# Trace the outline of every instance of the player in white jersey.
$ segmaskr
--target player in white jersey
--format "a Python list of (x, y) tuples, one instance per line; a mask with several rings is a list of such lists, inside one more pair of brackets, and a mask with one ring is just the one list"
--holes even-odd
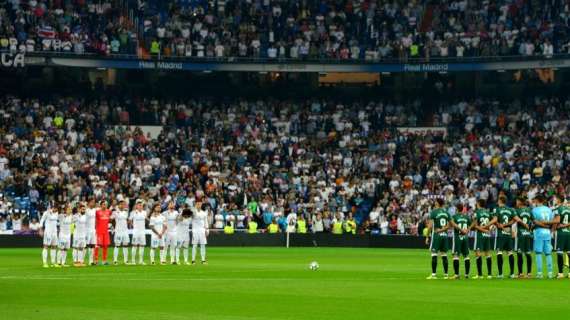
[(85, 206), (80, 203), (76, 213), (74, 216), (74, 221), (75, 227), (73, 235), (74, 264), (74, 266), (79, 267), (84, 266), (84, 262), (86, 242), (86, 225)]
[(163, 212), (164, 217), (166, 218), (167, 224), (167, 232), (165, 236), (165, 245), (166, 253), (170, 254), (170, 264), (176, 264), (175, 254), (177, 243), (177, 222), (180, 214), (175, 208), (175, 204), (172, 200), (168, 205), (168, 210)]
[(73, 220), (72, 209), (70, 205), (65, 205), (62, 209), (63, 214), (59, 216), (59, 227), (60, 225), (59, 234), (59, 247), (58, 262), (55, 266), (69, 267), (66, 263), (67, 257), (67, 252), (71, 245), (71, 235)]
[(97, 211), (95, 199), (89, 199), (88, 206), (86, 210), (86, 242), (88, 249), (89, 265), (94, 265), (94, 249), (97, 242), (97, 237), (95, 225), (96, 223), (96, 211)]
[(131, 255), (131, 260), (132, 264), (136, 264), (136, 260), (137, 248), (139, 253), (139, 264), (144, 265), (144, 250), (146, 243), (146, 233), (145, 226), (147, 218), (147, 213), (143, 210), (142, 201), (138, 199), (135, 205), (135, 209), (130, 213), (129, 219), (133, 228), (132, 246)]
[(209, 233), (208, 220), (209, 205), (205, 203), (198, 202), (194, 210), (192, 220), (192, 264), (195, 264), (197, 246), (200, 245), (200, 250), (201, 260), (202, 264), (206, 264), (206, 251), (207, 237)]
[(50, 258), (52, 266), (55, 266), (56, 262), (56, 259), (58, 239), (57, 228), (59, 217), (58, 211), (56, 207), (52, 207), (45, 211), (42, 216), (40, 220), (40, 234), (43, 234), (43, 252), (42, 250), (43, 266), (44, 268), (48, 268), (48, 249), (49, 247)]
[(192, 219), (192, 211), (186, 207), (178, 217), (177, 230), (177, 236), (176, 263), (181, 264), (180, 259), (180, 250), (183, 250), (184, 261), (186, 265), (189, 265), (189, 253), (188, 251), (190, 239), (189, 234), (189, 229)]
[(150, 258), (151, 264), (155, 265), (155, 251), (158, 247), (160, 251), (160, 262), (163, 266), (165, 263), (166, 254), (164, 249), (165, 247), (165, 234), (167, 230), (166, 220), (165, 216), (161, 214), (161, 208), (159, 204), (156, 204), (153, 209), (153, 211), (149, 222), (149, 226), (151, 230), (151, 241)]
[(113, 210), (111, 215), (111, 219), (114, 220), (114, 239), (113, 239), (115, 247), (114, 250), (113, 263), (117, 266), (118, 262), (119, 251), (122, 246), (124, 264), (128, 264), (128, 247), (130, 242), (129, 238), (128, 229), (128, 220), (129, 216), (128, 209), (128, 205), (126, 200), (121, 200), (117, 209)]

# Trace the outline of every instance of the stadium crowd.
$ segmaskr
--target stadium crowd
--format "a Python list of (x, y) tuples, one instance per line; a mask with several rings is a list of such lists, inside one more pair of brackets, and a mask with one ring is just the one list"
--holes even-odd
[[(551, 97), (503, 102), (483, 99), (442, 105), (431, 120), (438, 130), (409, 133), (400, 132), (396, 128), (416, 125), (426, 119), (415, 119), (421, 107), (418, 101), (402, 104), (383, 101), (343, 103), (338, 101), (207, 100), (168, 101), (150, 100), (106, 100), (90, 101), (68, 98), (46, 100), (3, 97), (0, 106), (0, 189), (4, 193), (0, 203), (0, 230), (37, 231), (37, 217), (49, 204), (82, 201), (92, 198), (110, 200), (111, 205), (128, 198), (131, 208), (137, 198), (143, 200), (148, 210), (158, 203), (164, 208), (172, 200), (180, 206), (191, 205), (199, 198), (207, 200), (213, 210), (209, 220), (212, 228), (221, 229), (230, 221), (237, 229), (246, 228), (251, 220), (263, 229), (273, 222), (285, 231), (302, 216), (310, 232), (330, 232), (341, 223), (343, 232), (358, 233), (371, 231), (383, 234), (418, 234), (435, 198), (444, 198), (451, 208), (460, 201), (473, 210), (478, 198), (494, 203), (501, 193), (511, 201), (523, 194), (532, 199), (538, 193), (570, 195), (570, 138), (569, 131), (570, 101)], [(132, 123), (164, 126), (154, 137), (142, 127), (115, 125)]]
[(371, 0), (272, 0), (180, 0), (176, 1), (150, 0), (80, 0), (76, 1), (54, 0), (4, 1), (0, 2), (0, 49), (12, 51), (54, 51), (102, 54), (140, 54), (144, 52), (160, 56), (224, 58), (232, 57), (282, 59), (364, 59), (368, 60), (451, 57), (510, 56), (514, 55), (550, 57), (554, 54), (570, 53), (570, 39), (568, 29), (570, 17), (570, 7), (566, 1), (513, 1), (509, 0), (487, 1), (452, 0), (381, 1)]

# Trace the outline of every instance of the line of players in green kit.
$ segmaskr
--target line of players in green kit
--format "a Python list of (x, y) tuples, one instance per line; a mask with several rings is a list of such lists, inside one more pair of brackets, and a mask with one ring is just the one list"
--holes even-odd
[[(533, 219), (532, 210), (526, 199), (520, 198), (516, 199), (515, 208), (508, 207), (506, 197), (500, 196), (495, 207), (491, 210), (487, 209), (486, 200), (479, 200), (471, 217), (463, 204), (456, 205), (455, 213), (452, 217), (443, 199), (436, 199), (434, 209), (430, 214), (427, 225), (426, 245), (430, 245), (432, 274), (426, 279), (436, 279), (438, 255), (441, 259), (444, 272), (444, 278), (448, 280), (448, 251), (452, 250), (454, 274), (451, 279), (459, 279), (460, 259), (464, 261), (464, 273), (466, 280), (470, 275), (470, 246), (469, 237), (470, 233), (474, 233), (472, 248), (475, 252), (477, 272), (472, 278), (477, 279), (483, 278), (483, 260), (485, 261), (488, 280), (493, 278), (492, 265), (492, 251), (496, 251), (496, 257), (498, 273), (497, 278), (503, 278), (503, 267), (505, 255), (509, 263), (510, 278), (532, 278), (533, 226)], [(564, 268), (570, 256), (570, 206), (559, 196), (553, 196), (552, 201), (555, 217), (552, 225), (553, 245), (557, 253), (558, 278), (564, 278)], [(518, 274), (515, 274), (515, 252), (517, 259)], [(522, 267), (526, 260), (526, 274)]]

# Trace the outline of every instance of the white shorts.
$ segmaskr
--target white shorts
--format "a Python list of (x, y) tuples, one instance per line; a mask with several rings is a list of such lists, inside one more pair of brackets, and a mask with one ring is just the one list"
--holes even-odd
[(177, 244), (177, 233), (167, 233), (164, 238), (165, 244), (165, 246), (176, 246)]
[(188, 234), (185, 235), (187, 236), (179, 235), (178, 234), (177, 241), (177, 247), (182, 248), (187, 248), (189, 247), (190, 239)]
[(194, 245), (198, 245), (207, 244), (206, 231), (205, 229), (199, 229), (195, 230), (192, 230), (192, 244)]
[(165, 247), (165, 237), (159, 238), (153, 234), (151, 237), (151, 248)]
[(83, 235), (74, 234), (73, 239), (73, 247), (81, 249), (86, 247), (86, 237), (87, 236)]
[(97, 243), (97, 237), (96, 230), (94, 229), (90, 230), (88, 230), (86, 236), (86, 244), (89, 245), (96, 245)]
[(127, 232), (123, 232), (119, 233), (115, 233), (113, 241), (115, 246), (128, 246), (130, 242), (129, 236)]
[(146, 235), (143, 233), (135, 233), (134, 235), (133, 233), (132, 244), (132, 245), (137, 246), (145, 246), (146, 244)]
[(71, 245), (71, 235), (61, 235), (60, 233), (58, 244), (59, 249), (63, 250), (64, 249), (69, 249)]
[(43, 240), (43, 245), (46, 246), (57, 246), (58, 244), (58, 236), (57, 232), (52, 232), (50, 233), (44, 233)]

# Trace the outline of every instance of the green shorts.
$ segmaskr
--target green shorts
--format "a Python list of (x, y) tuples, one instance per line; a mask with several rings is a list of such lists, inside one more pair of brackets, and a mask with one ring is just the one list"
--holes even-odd
[(478, 232), (475, 238), (474, 245), (474, 249), (475, 251), (486, 252), (491, 250), (491, 238), (486, 233), (484, 237), (482, 233)]
[(431, 252), (435, 253), (442, 252), (448, 252), (449, 250), (449, 241), (448, 236), (446, 236), (434, 234), (432, 237), (431, 242), (430, 248)]
[(468, 257), (469, 255), (469, 238), (466, 236), (455, 236), (453, 239), (452, 247), (452, 251), (455, 256), (459, 256)]
[(516, 242), (515, 250), (520, 253), (531, 253), (533, 249), (532, 248), (532, 236), (530, 235), (522, 235), (517, 237)]
[(498, 251), (503, 251), (508, 252), (513, 251), (514, 247), (514, 239), (510, 236), (508, 235), (498, 234), (495, 240), (495, 250)]
[(555, 240), (555, 247), (556, 251), (561, 252), (570, 252), (570, 234), (561, 232), (557, 232)]

